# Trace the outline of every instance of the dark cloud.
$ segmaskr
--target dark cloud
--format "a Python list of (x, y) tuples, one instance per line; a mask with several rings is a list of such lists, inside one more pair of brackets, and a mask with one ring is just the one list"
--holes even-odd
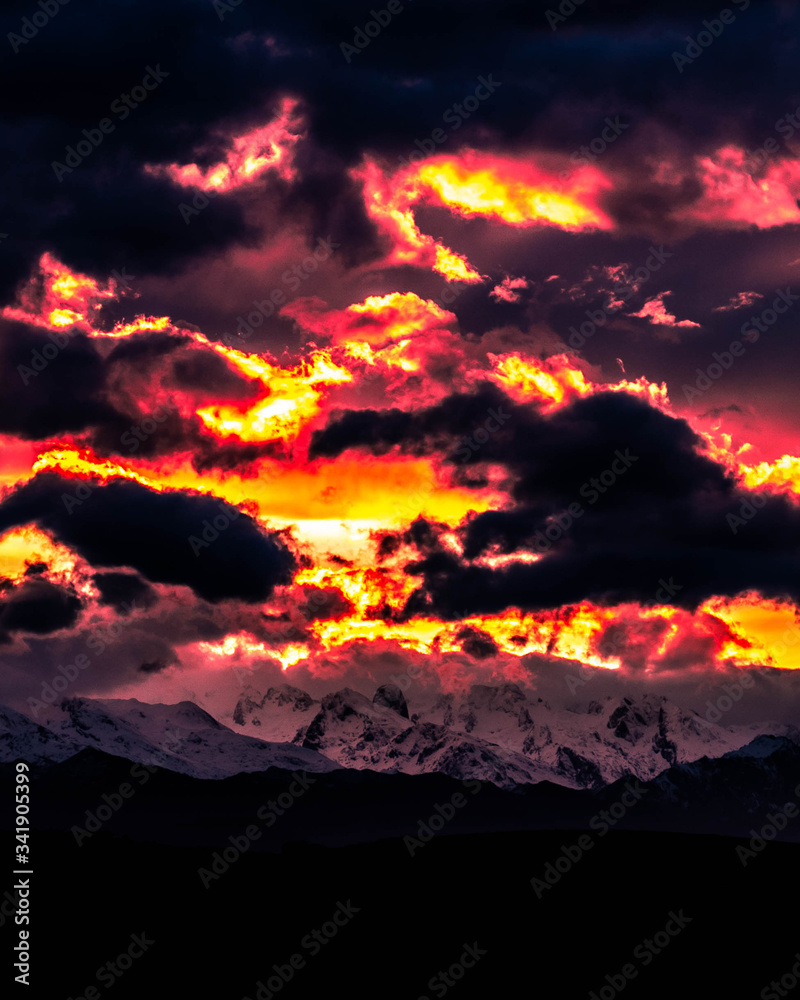
[[(195, 414), (184, 417), (172, 399), (188, 393), (194, 401), (243, 402), (260, 397), (264, 390), (262, 383), (236, 373), (218, 354), (200, 350), (183, 336), (160, 334), (145, 335), (117, 343), (105, 357), (94, 340), (72, 329), (49, 334), (27, 324), (0, 319), (0, 366), (6, 373), (3, 404), (0, 408), (0, 430), (29, 440), (42, 440), (64, 434), (73, 434), (102, 457), (151, 458), (183, 451), (191, 454), (192, 465), (201, 472), (211, 468), (245, 470), (261, 457), (281, 453), (281, 446), (273, 442), (246, 444), (220, 440), (206, 432)], [(154, 407), (152, 397), (159, 384), (169, 399)]]
[[(754, 495), (738, 490), (728, 472), (704, 453), (704, 443), (686, 424), (628, 393), (601, 393), (580, 399), (547, 417), (509, 400), (488, 386), (471, 395), (450, 396), (437, 406), (414, 411), (351, 411), (335, 419), (312, 439), (312, 454), (336, 455), (353, 446), (381, 454), (393, 447), (414, 454), (441, 454), (446, 463), (501, 463), (511, 475), (512, 506), (475, 515), (461, 526), (465, 560), (435, 543), (435, 527), (421, 520), (403, 540), (417, 548), (422, 558), (407, 565), (405, 571), (422, 577), (422, 584), (405, 609), (407, 614), (435, 613), (453, 619), (464, 613), (496, 613), (514, 605), (527, 609), (556, 607), (588, 599), (603, 603), (669, 601), (692, 609), (712, 595), (734, 595), (752, 588), (767, 596), (800, 598), (796, 569), (800, 552), (800, 511), (783, 497), (755, 495), (755, 516), (731, 523)], [(538, 562), (492, 569), (475, 561), (495, 550), (506, 554), (532, 552), (545, 556)], [(508, 419), (476, 450), (460, 446), (492, 409)], [(662, 581), (674, 578), (677, 590), (656, 596)], [(394, 540), (387, 542), (385, 555), (397, 546)]]
[[(347, 231), (346, 255), (375, 241), (345, 171), (369, 148), (395, 160), (441, 124), (444, 111), (473, 91), (478, 75), (493, 73), (503, 84), (476, 117), (450, 138), (452, 145), (474, 142), (479, 129), (507, 150), (523, 149), (535, 142), (568, 152), (592, 138), (605, 114), (625, 111), (639, 121), (649, 116), (682, 136), (688, 148), (735, 135), (753, 144), (771, 131), (777, 118), (791, 108), (796, 55), (790, 42), (798, 13), (781, 3), (753, 4), (680, 75), (672, 58), (718, 9), (700, 10), (689, 2), (634, 5), (587, 0), (554, 31), (545, 14), (553, 0), (499, 3), (409, 2), (365, 49), (346, 62), (340, 47), (370, 18), (369, 8), (357, 0), (332, 7), (318, 1), (282, 6), (243, 3), (220, 18), (213, 4), (182, 0), (167, 6), (148, 0), (135, 6), (89, 2), (79, 8), (68, 5), (3, 61), (0, 79), (14, 99), (2, 126), (6, 168), (0, 215), (18, 247), (7, 263), (0, 291), (8, 294), (44, 250), (53, 250), (74, 268), (98, 275), (128, 266), (135, 275), (175, 273), (191, 261), (236, 244), (253, 245), (259, 235), (248, 218), (249, 206), (279, 191), (281, 200), (318, 235), (339, 224)], [(204, 148), (208, 163), (223, 150), (216, 131), (238, 134), (267, 122), (286, 92), (302, 98), (312, 139), (300, 156), (297, 182), (288, 187), (267, 174), (249, 190), (216, 198), (187, 226), (177, 208), (195, 193), (142, 173), (143, 163), (186, 162)], [(149, 66), (159, 66), (165, 78), (125, 119), (110, 112), (116, 128), (60, 182), (51, 167), (109, 112), (113, 101), (140, 83)], [(25, 0), (4, 5), (2, 34), (17, 33), (31, 9)], [(640, 218), (652, 218), (653, 197), (644, 189), (618, 206)]]
[(456, 639), (461, 640), (463, 652), (477, 660), (483, 660), (497, 655), (500, 651), (491, 636), (479, 629), (467, 626), (461, 629), (457, 634)]
[(184, 584), (212, 603), (231, 597), (250, 602), (266, 601), (276, 585), (288, 583), (296, 561), (280, 537), (263, 532), (250, 516), (213, 497), (180, 491), (156, 493), (134, 482), (119, 480), (92, 487), (89, 496), (81, 502), (73, 503), (76, 481), (44, 473), (17, 489), (0, 504), (0, 532), (19, 525), (35, 523), (97, 567), (131, 567), (153, 583)]
[(81, 599), (73, 592), (41, 578), (30, 578), (0, 599), (0, 632), (19, 632), (45, 635), (69, 627), (74, 624), (82, 607)]
[(138, 669), (139, 671), (147, 674), (160, 672), (167, 668), (170, 665), (165, 661), (157, 660), (152, 662), (143, 662)]
[(363, 448), (375, 454), (383, 454), (396, 447), (408, 454), (424, 454), (439, 446), (453, 445), (453, 438), (461, 434), (466, 436), (488, 418), (490, 410), (509, 405), (508, 397), (493, 385), (487, 384), (480, 387), (475, 394), (453, 394), (437, 406), (413, 411), (392, 408), (381, 410), (350, 410), (332, 418), (324, 428), (313, 433), (309, 447), (309, 458), (338, 456), (349, 448)]
[(127, 614), (135, 607), (147, 609), (157, 602), (157, 592), (138, 576), (129, 573), (107, 572), (95, 574), (92, 579), (100, 594), (99, 603), (111, 606), (119, 614)]
[(4, 373), (3, 404), (0, 408), (0, 430), (28, 439), (40, 439), (66, 432), (79, 432), (99, 423), (114, 423), (123, 419), (107, 399), (105, 388), (105, 366), (93, 343), (84, 334), (59, 332), (51, 335), (23, 324), (0, 319), (0, 368)]

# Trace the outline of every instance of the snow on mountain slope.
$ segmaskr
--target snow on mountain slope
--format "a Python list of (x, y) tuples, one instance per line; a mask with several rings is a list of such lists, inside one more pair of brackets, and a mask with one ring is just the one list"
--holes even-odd
[(135, 700), (74, 698), (65, 700), (50, 712), (45, 724), (53, 734), (80, 747), (90, 747), (135, 761), (164, 767), (199, 778), (222, 778), (241, 772), (260, 771), (272, 766), (292, 770), (325, 771), (333, 769), (336, 765), (319, 754), (289, 743), (274, 743), (233, 732), (192, 702), (185, 701), (174, 705), (148, 704)]
[[(546, 771), (521, 755), (476, 738), (433, 723), (415, 724), (401, 714), (404, 704), (397, 701), (395, 692), (380, 688), (372, 702), (357, 691), (346, 688), (324, 698), (317, 713), (305, 729), (298, 732), (297, 739), (303, 747), (318, 751), (345, 767), (409, 773), (444, 773), (454, 778), (488, 780), (502, 788), (540, 781), (549, 776)], [(394, 702), (397, 708), (387, 707)]]
[(455, 778), (485, 780), (504, 788), (547, 780), (573, 788), (598, 788), (631, 774), (646, 782), (670, 768), (706, 758), (719, 759), (761, 738), (766, 748), (775, 737), (800, 744), (796, 727), (769, 723), (727, 727), (709, 722), (663, 698), (650, 695), (593, 702), (580, 710), (558, 710), (516, 684), (475, 685), (459, 695), (437, 695), (410, 705), (396, 685), (380, 686), (372, 699), (348, 687), (317, 700), (287, 683), (268, 689), (267, 694), (245, 693), (233, 709), (233, 730), (190, 701), (172, 705), (153, 705), (131, 700), (71, 698), (54, 707), (40, 725), (10, 709), (0, 709), (0, 760), (62, 761), (87, 746), (137, 762), (155, 764), (195, 777), (218, 778), (275, 767), (291, 770), (325, 771), (340, 767), (412, 774), (441, 773)]
[(440, 720), (451, 729), (469, 733), (521, 753), (552, 772), (553, 780), (584, 786), (610, 782), (630, 773), (645, 781), (672, 765), (708, 756), (714, 757), (747, 743), (754, 735), (751, 729), (726, 729), (657, 696), (646, 695), (635, 702), (628, 698), (591, 702), (584, 711), (553, 710), (544, 700), (527, 695), (517, 684), (508, 683), (495, 687), (475, 685), (459, 698), (452, 695), (441, 696), (430, 708), (413, 716), (419, 721)]
[(319, 703), (295, 688), (272, 689), (262, 698), (250, 695), (238, 703), (233, 717), (240, 726), (257, 718), (262, 731), (288, 733), (298, 719), (309, 719), (292, 737), (301, 746), (322, 752), (343, 766), (419, 773), (437, 770), (454, 776), (482, 778), (503, 786), (546, 779), (572, 787), (599, 787), (631, 773), (645, 781), (674, 765), (723, 754), (741, 747), (765, 730), (761, 726), (726, 727), (715, 724), (660, 697), (647, 695), (634, 701), (628, 698), (592, 702), (582, 711), (554, 710), (549, 704), (511, 682), (496, 686), (474, 685), (462, 695), (441, 695), (415, 706), (410, 718), (404, 695), (391, 684), (378, 689), (372, 701), (350, 688), (327, 696)]
[(30, 764), (64, 760), (78, 752), (80, 746), (72, 741), (55, 734), (43, 726), (36, 723), (26, 716), (8, 707), (0, 707), (0, 762), (4, 763), (22, 760)]
[(238, 727), (242, 727), (252, 736), (276, 742), (292, 742), (300, 729), (307, 725), (319, 709), (319, 702), (300, 689), (288, 684), (282, 684), (268, 689), (263, 696), (247, 692), (239, 699), (233, 711), (232, 722)]

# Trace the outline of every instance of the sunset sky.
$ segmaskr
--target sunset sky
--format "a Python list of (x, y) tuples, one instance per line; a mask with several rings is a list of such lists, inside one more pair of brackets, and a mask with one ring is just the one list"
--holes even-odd
[[(800, 666), (800, 395), (797, 390), (800, 319), (800, 105), (796, 4), (738, 2), (716, 32), (718, 10), (681, 2), (647, 4), (646, 14), (611, 0), (587, 0), (567, 16), (547, 18), (547, 4), (408, 2), (374, 33), (364, 5), (180, 2), (65, 6), (30, 39), (10, 45), (0, 71), (18, 98), (1, 122), (8, 181), (0, 195), (0, 311), (0, 653), (3, 701), (24, 710), (61, 676), (66, 693), (172, 702), (186, 697), (227, 712), (244, 686), (288, 682), (317, 693), (349, 685), (365, 691), (409, 673), (420, 691), (513, 680), (566, 702), (621, 688), (673, 693), (700, 705), (742, 669), (759, 670), (760, 690), (749, 711), (777, 716), (798, 702), (793, 669)], [(27, 5), (5, 13), (5, 33), (19, 33)], [(584, 664), (597, 669), (579, 693), (567, 682)]]

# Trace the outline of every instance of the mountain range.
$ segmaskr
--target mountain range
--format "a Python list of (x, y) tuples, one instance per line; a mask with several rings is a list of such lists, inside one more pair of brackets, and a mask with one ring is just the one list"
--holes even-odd
[(148, 704), (132, 699), (69, 698), (54, 706), (39, 723), (10, 708), (0, 708), (0, 762), (24, 759), (32, 763), (60, 762), (88, 748), (198, 778), (215, 779), (271, 768), (323, 772), (341, 768), (413, 775), (440, 774), (456, 779), (485, 781), (505, 790), (547, 781), (570, 788), (600, 789), (628, 776), (647, 782), (672, 767), (736, 752), (761, 736), (786, 738), (800, 746), (800, 732), (778, 722), (729, 727), (712, 723), (660, 696), (592, 701), (581, 710), (556, 709), (515, 683), (472, 686), (461, 694), (437, 694), (410, 705), (397, 685), (382, 685), (371, 698), (348, 687), (316, 699), (288, 683), (272, 687), (265, 692), (248, 691), (240, 697), (228, 718), (219, 720), (189, 700), (168, 706)]
[[(621, 821), (622, 828), (746, 836), (795, 798), (800, 764), (800, 741), (794, 728), (774, 723), (728, 727), (711, 724), (661, 697), (609, 699), (572, 711), (555, 709), (515, 684), (474, 686), (460, 695), (436, 695), (409, 706), (398, 687), (380, 686), (371, 699), (347, 687), (317, 700), (288, 684), (243, 694), (226, 725), (192, 702), (158, 706), (129, 700), (66, 698), (39, 723), (10, 708), (0, 708), (0, 774), (11, 775), (14, 761), (27, 760), (34, 773), (38, 821), (44, 829), (70, 829), (130, 777), (132, 761), (162, 775), (109, 820), (109, 832), (170, 843), (224, 843), (231, 830), (244, 829), (264, 805), (288, 790), (311, 789), (260, 841), (261, 849), (276, 849), (293, 840), (338, 845), (418, 833), (432, 817), (448, 814), (448, 833), (591, 828), (603, 809), (617, 809), (635, 786), (638, 800)], [(470, 806), (447, 811), (458, 793)], [(790, 823), (778, 838), (800, 839)]]
[(800, 743), (800, 733), (784, 724), (766, 722), (747, 726), (719, 726), (661, 697), (646, 695), (636, 700), (625, 697), (591, 702), (582, 710), (556, 709), (512, 682), (495, 686), (473, 685), (462, 694), (436, 694), (409, 706), (401, 690), (392, 684), (379, 687), (372, 700), (348, 687), (316, 700), (302, 690), (287, 684), (271, 687), (264, 693), (247, 692), (239, 699), (229, 721), (234, 729), (272, 741), (287, 742), (322, 754), (342, 767), (406, 773), (441, 773), (459, 779), (479, 779), (506, 789), (546, 780), (573, 788), (600, 788), (628, 775), (647, 781), (674, 765), (721, 756), (765, 734), (786, 737)]

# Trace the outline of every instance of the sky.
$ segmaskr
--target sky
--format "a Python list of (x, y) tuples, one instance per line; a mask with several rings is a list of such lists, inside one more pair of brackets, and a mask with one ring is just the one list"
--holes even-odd
[(796, 341), (800, 320), (800, 109), (796, 3), (738, 0), (722, 10), (685, 3), (453, 3), (398, 0), (374, 10), (353, 2), (257, 6), (252, 0), (5, 5), (6, 56), (0, 67), (10, 101), (0, 120), (6, 179), (0, 194), (0, 488), (0, 700), (27, 711), (62, 694), (172, 702), (188, 697), (225, 712), (245, 688), (288, 682), (317, 694), (348, 685), (370, 694), (380, 682), (429, 693), (511, 680), (563, 704), (618, 691), (659, 692), (700, 706), (749, 671), (758, 681), (741, 712), (779, 717), (795, 712), (800, 661), (800, 455)]

